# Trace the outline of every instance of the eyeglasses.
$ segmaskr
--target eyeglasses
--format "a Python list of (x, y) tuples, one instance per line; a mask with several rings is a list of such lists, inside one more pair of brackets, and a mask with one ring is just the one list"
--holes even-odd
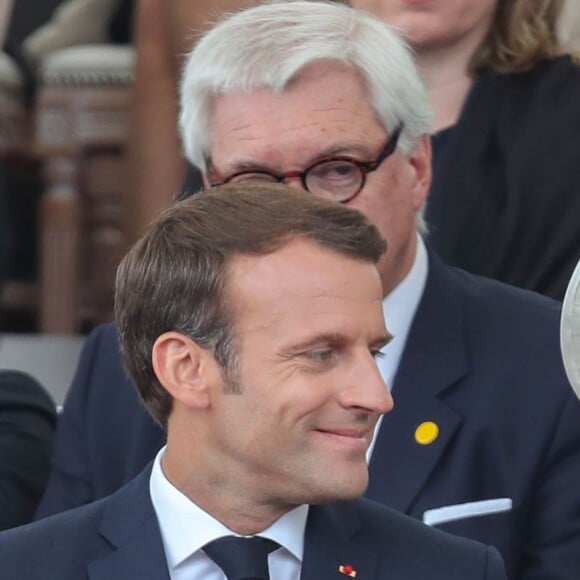
[(313, 194), (342, 203), (346, 203), (356, 197), (364, 187), (368, 173), (375, 171), (395, 150), (403, 125), (399, 125), (373, 161), (362, 161), (346, 156), (335, 156), (319, 160), (302, 171), (293, 171), (280, 174), (276, 174), (265, 171), (244, 171), (236, 173), (225, 178), (220, 177), (215, 170), (211, 169), (212, 187), (228, 183), (255, 182), (280, 183), (290, 178), (299, 178), (304, 189)]

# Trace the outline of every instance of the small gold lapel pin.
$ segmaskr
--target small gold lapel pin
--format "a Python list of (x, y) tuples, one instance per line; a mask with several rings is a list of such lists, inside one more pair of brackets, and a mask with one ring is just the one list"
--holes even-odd
[(357, 576), (357, 572), (353, 566), (351, 565), (345, 564), (347, 565), (341, 565), (337, 568), (340, 573), (352, 578), (356, 578)]
[(415, 439), (418, 444), (423, 445), (429, 445), (435, 441), (436, 441), (439, 435), (439, 426), (435, 422), (429, 421), (425, 421), (419, 425), (416, 429), (415, 434)]

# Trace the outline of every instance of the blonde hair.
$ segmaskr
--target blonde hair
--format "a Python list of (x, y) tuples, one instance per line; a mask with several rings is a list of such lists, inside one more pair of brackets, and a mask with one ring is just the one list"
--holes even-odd
[(563, 0), (498, 0), (493, 23), (487, 37), (473, 55), (468, 68), (469, 73), (474, 74), (484, 69), (502, 73), (510, 73), (528, 70), (540, 61), (557, 57), (564, 52), (558, 39), (557, 28), (558, 21), (563, 5)]

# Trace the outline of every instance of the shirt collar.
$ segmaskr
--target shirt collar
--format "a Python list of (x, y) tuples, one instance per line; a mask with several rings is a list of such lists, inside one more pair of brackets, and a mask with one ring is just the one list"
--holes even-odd
[[(392, 340), (382, 349), (383, 357), (377, 359), (377, 364), (382, 377), (390, 391), (393, 386), (397, 371), (417, 308), (422, 297), (426, 283), (428, 271), (428, 256), (424, 241), (418, 235), (417, 249), (413, 265), (405, 277), (390, 294), (383, 299), (383, 311), (386, 327), (393, 336)], [(384, 415), (377, 422), (371, 442), (367, 450), (366, 459), (370, 460)]]
[(416, 253), (413, 265), (405, 277), (383, 300), (383, 311), (387, 328), (394, 338), (384, 349), (385, 357), (379, 360), (379, 366), (384, 373), (383, 377), (391, 388), (398, 365), (402, 356), (414, 317), (425, 288), (428, 272), (428, 259), (426, 247), (422, 238), (418, 236)]
[[(224, 536), (237, 535), (194, 503), (171, 483), (164, 474), (161, 462), (165, 451), (164, 446), (156, 456), (150, 478), (150, 494), (159, 525), (169, 568), (173, 569), (209, 542)], [(285, 514), (259, 535), (275, 541), (287, 550), (301, 562), (303, 557), (305, 529), (309, 506), (302, 505)]]

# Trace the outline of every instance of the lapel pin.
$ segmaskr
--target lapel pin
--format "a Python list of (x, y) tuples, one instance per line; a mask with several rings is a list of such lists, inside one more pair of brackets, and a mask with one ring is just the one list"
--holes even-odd
[(423, 445), (428, 445), (434, 442), (438, 438), (439, 434), (439, 428), (437, 424), (431, 421), (427, 421), (422, 423), (416, 428), (415, 435), (415, 439), (418, 444)]
[(348, 564), (346, 565), (341, 565), (337, 568), (340, 573), (352, 578), (356, 578), (357, 576), (357, 572), (353, 566)]

